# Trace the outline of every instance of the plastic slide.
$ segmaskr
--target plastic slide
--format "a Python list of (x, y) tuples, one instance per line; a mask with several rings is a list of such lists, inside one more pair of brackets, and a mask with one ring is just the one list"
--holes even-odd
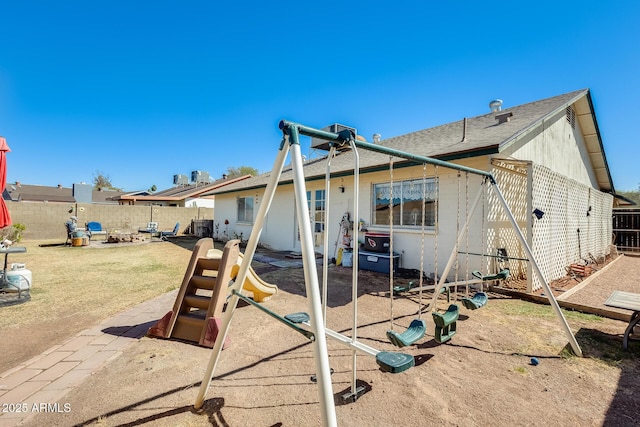
[[(249, 269), (242, 289), (252, 292), (254, 301), (259, 302), (263, 302), (267, 300), (278, 291), (277, 285), (267, 283), (258, 276), (250, 265)], [(232, 267), (231, 278), (235, 279), (239, 271), (240, 265), (243, 259), (243, 254), (240, 252), (236, 265)], [(207, 258), (220, 258), (222, 255), (222, 251), (215, 249), (210, 249), (207, 254)]]

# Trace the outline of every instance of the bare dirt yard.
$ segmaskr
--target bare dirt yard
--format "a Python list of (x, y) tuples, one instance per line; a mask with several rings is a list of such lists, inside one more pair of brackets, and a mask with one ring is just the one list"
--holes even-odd
[[(492, 425), (640, 426), (640, 343), (631, 341), (629, 352), (622, 350), (622, 336), (627, 322), (570, 311), (564, 312), (585, 356), (581, 358), (572, 355), (559, 321), (548, 305), (532, 303), (492, 293), (486, 307), (471, 311), (461, 306), (456, 335), (446, 344), (436, 344), (431, 313), (422, 314), (428, 325), (427, 335), (413, 346), (397, 349), (387, 341), (385, 333), (391, 327), (388, 277), (361, 270), (358, 281), (358, 340), (383, 351), (399, 351), (413, 356), (417, 366), (395, 375), (381, 371), (374, 358), (359, 353), (356, 360), (357, 384), (365, 387), (365, 392), (355, 403), (341, 398), (352, 387), (353, 352), (335, 341), (327, 340), (338, 424), (348, 426), (487, 426)], [(303, 336), (251, 306), (243, 305), (235, 311), (230, 331), (231, 345), (223, 351), (202, 411), (192, 409), (211, 351), (188, 343), (144, 337), (64, 397), (60, 404), (68, 404), (69, 412), (39, 414), (27, 421), (27, 426), (138, 426), (321, 426), (318, 386), (310, 379), (315, 373), (312, 344)], [(279, 268), (255, 262), (254, 268), (265, 281), (278, 284), (280, 291), (262, 305), (280, 314), (307, 311), (303, 271), (299, 268)], [(351, 336), (353, 308), (350, 268), (330, 267), (327, 327)], [(639, 292), (640, 258), (624, 257), (624, 263), (617, 262), (593, 278), (588, 286), (607, 296), (616, 289)], [(416, 316), (420, 306), (417, 293), (394, 298), (394, 330), (403, 331)], [(447, 309), (446, 299), (441, 299), (437, 308)], [(29, 333), (22, 335), (28, 346)], [(601, 296), (596, 296), (598, 305), (603, 303)], [(531, 364), (533, 356), (540, 364)], [(46, 329), (37, 333), (45, 337)]]

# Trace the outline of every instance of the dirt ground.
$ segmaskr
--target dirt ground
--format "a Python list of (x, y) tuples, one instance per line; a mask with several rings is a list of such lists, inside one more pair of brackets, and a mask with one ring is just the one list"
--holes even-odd
[[(427, 335), (413, 346), (397, 349), (388, 342), (384, 333), (391, 325), (388, 277), (361, 270), (358, 282), (358, 340), (383, 351), (399, 351), (413, 356), (417, 366), (398, 374), (382, 373), (373, 357), (357, 354), (356, 380), (366, 391), (356, 402), (342, 400), (342, 395), (351, 389), (353, 374), (353, 352), (335, 341), (327, 340), (338, 425), (385, 426), (476, 426), (499, 425), (625, 426), (640, 425), (640, 343), (632, 342), (629, 351), (622, 351), (622, 334), (627, 324), (623, 321), (567, 312), (567, 318), (585, 355), (581, 359), (567, 352), (567, 338), (550, 307), (491, 293), (488, 305), (472, 312), (461, 306), (456, 335), (445, 345), (434, 341), (434, 325), (430, 313), (422, 314), (428, 325)], [(211, 350), (187, 343), (143, 337), (124, 354), (90, 377), (59, 403), (69, 405), (70, 412), (40, 414), (29, 420), (27, 426), (127, 426), (142, 425), (165, 426), (321, 426), (318, 386), (310, 379), (315, 372), (312, 345), (306, 338), (250, 306), (238, 306), (230, 330), (231, 346), (223, 351), (202, 411), (192, 410)], [(614, 289), (640, 292), (640, 258), (624, 257), (593, 278), (589, 284), (573, 295), (599, 306)], [(280, 314), (307, 311), (303, 271), (299, 268), (278, 268), (258, 263), (254, 267), (265, 281), (278, 284), (280, 292), (262, 305)], [(332, 267), (329, 272), (328, 328), (350, 336), (353, 317), (350, 268)], [(402, 331), (415, 317), (419, 307), (418, 294), (394, 298), (395, 330)], [(440, 300), (438, 308), (447, 309), (447, 300)], [(531, 362), (532, 356), (540, 361), (536, 367)]]

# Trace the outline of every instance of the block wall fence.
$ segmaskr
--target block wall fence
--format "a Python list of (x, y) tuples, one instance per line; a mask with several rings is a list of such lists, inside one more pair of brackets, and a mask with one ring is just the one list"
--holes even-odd
[(185, 234), (190, 225), (192, 220), (213, 220), (214, 208), (191, 207), (147, 206), (68, 203), (34, 202), (6, 202), (13, 223), (20, 223), (27, 226), (22, 238), (27, 240), (42, 239), (57, 239), (66, 240), (66, 232), (64, 224), (72, 215), (77, 216), (79, 226), (84, 227), (85, 223), (92, 221), (100, 222), (103, 228), (109, 232), (116, 231), (126, 232), (135, 231), (146, 226), (148, 222), (153, 221), (158, 222), (158, 230), (173, 230), (176, 222), (180, 223), (179, 234)]

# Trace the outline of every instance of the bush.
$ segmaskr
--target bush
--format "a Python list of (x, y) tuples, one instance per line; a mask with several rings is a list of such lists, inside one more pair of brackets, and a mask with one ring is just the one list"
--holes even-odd
[(20, 223), (16, 223), (9, 227), (6, 227), (0, 231), (0, 241), (10, 240), (13, 243), (17, 243), (21, 241), (23, 232), (26, 230), (26, 226)]

